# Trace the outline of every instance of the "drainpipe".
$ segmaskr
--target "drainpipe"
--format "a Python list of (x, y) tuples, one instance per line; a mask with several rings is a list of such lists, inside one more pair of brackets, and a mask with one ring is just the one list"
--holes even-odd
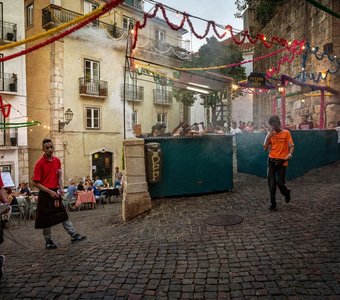
[(324, 118), (325, 102), (325, 94), (324, 89), (321, 89), (320, 107), (320, 115), (319, 119), (320, 129), (325, 129)]

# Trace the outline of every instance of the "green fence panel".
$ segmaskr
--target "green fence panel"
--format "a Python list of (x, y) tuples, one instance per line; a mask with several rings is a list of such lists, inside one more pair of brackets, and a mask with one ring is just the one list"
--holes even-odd
[(212, 136), (188, 137), (179, 138), (175, 137), (156, 138), (145, 138), (145, 144), (152, 143), (159, 143), (162, 154), (162, 165), (161, 178), (160, 182), (152, 183), (148, 183), (149, 193), (152, 198), (196, 194), (229, 191), (233, 188), (233, 170), (232, 159), (233, 153), (231, 136), (222, 136), (210, 135)]
[[(337, 142), (337, 132), (334, 130), (306, 130), (304, 131), (292, 131), (291, 133), (295, 145), (295, 149), (292, 160), (290, 160), (288, 169), (287, 170), (287, 179), (293, 179), (302, 176), (308, 171), (336, 161), (340, 159), (340, 148)], [(255, 175), (262, 177), (266, 177), (267, 161), (267, 153), (263, 149), (263, 145), (265, 134), (261, 133), (247, 134), (236, 134), (237, 152), (237, 172)]]

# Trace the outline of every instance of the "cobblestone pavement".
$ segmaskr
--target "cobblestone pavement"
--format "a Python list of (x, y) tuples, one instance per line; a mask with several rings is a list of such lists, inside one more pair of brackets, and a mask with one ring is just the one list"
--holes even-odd
[[(233, 192), (197, 196), (153, 200), (153, 210), (127, 223), (121, 221), (119, 204), (111, 204), (101, 208), (70, 213), (70, 217), (80, 233), (87, 235), (87, 240), (73, 245), (60, 224), (53, 228), (53, 240), (59, 245), (57, 250), (45, 250), (41, 230), (35, 230), (33, 220), (9, 231), (24, 248), (7, 239), (0, 247), (7, 259), (4, 277), (0, 283), (0, 299), (196, 299), (340, 299), (340, 202), (340, 162), (308, 172), (305, 176), (289, 182), (292, 192), (292, 202), (286, 205), (282, 196), (278, 196), (278, 212), (269, 212), (268, 188), (265, 179), (243, 174), (235, 174)], [(222, 214), (236, 214), (245, 218), (242, 223), (232, 226), (212, 226), (205, 223), (207, 217)]]

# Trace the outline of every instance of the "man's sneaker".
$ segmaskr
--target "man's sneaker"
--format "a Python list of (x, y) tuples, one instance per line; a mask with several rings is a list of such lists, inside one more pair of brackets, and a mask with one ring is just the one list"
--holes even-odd
[(288, 203), (290, 202), (291, 198), (291, 196), (290, 189), (287, 190), (287, 195), (285, 197), (285, 202)]
[(50, 249), (56, 249), (57, 247), (57, 245), (52, 242), (54, 241), (50, 240), (46, 240), (46, 246), (45, 244), (46, 249), (52, 250)]
[(79, 234), (77, 234), (71, 238), (71, 242), (76, 242), (81, 241), (86, 239), (86, 236), (83, 236)]
[(4, 272), (3, 270), (3, 266), (5, 262), (5, 257), (4, 255), (0, 255), (0, 281), (2, 277)]
[(277, 207), (275, 206), (270, 206), (269, 210), (272, 211), (277, 211)]

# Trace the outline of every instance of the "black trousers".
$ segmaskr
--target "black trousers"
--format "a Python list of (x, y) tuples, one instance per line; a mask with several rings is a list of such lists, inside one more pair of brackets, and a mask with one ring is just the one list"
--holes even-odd
[(274, 164), (268, 160), (268, 172), (267, 176), (268, 178), (268, 183), (270, 194), (271, 207), (276, 207), (276, 187), (277, 185), (280, 191), (283, 196), (287, 196), (289, 193), (289, 191), (286, 185), (286, 166), (280, 165), (279, 166)]

